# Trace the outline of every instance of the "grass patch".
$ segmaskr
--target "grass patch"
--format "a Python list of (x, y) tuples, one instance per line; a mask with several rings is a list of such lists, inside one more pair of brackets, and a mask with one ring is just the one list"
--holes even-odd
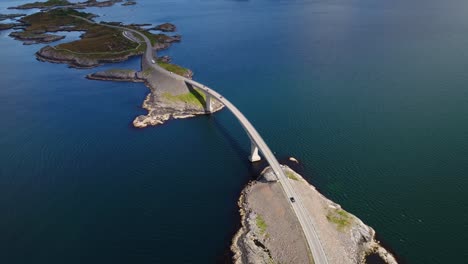
[(260, 230), (260, 234), (262, 234), (262, 235), (266, 233), (267, 225), (264, 219), (259, 215), (257, 215), (256, 220), (256, 225), (259, 229)]
[(171, 102), (183, 102), (191, 105), (204, 107), (204, 106), (200, 100), (200, 95), (205, 101), (206, 99), (206, 95), (202, 92), (198, 91), (198, 89), (195, 89), (196, 91), (178, 95), (173, 95), (167, 92), (162, 94), (163, 98)]
[(291, 171), (287, 170), (286, 172), (286, 176), (290, 179), (297, 181), (299, 181), (299, 178)]
[(184, 76), (188, 71), (189, 70), (178, 65), (173, 64), (160, 61), (157, 61), (158, 65), (167, 70), (182, 76)]
[(150, 41), (153, 46), (157, 43), (166, 43), (171, 37), (168, 36), (164, 34), (152, 34), (151, 32), (144, 30), (142, 30), (138, 28), (133, 28), (135, 29), (146, 36)]
[(327, 215), (327, 220), (337, 225), (340, 230), (344, 230), (345, 228), (349, 227), (352, 222), (352, 218), (350, 214), (341, 209), (335, 209), (337, 210), (329, 211)]
[(156, 37), (157, 36), (147, 31), (138, 31), (141, 33), (145, 35), (150, 41), (153, 47), (156, 43), (158, 43), (158, 41)]
[(87, 32), (84, 34), (82, 39), (75, 41), (58, 45), (57, 48), (60, 49), (65, 49), (73, 52), (82, 53), (114, 52), (120, 52), (137, 48), (138, 44), (129, 40), (123, 36), (120, 30), (99, 25), (90, 25)]
[(88, 29), (92, 25), (78, 18), (71, 16), (72, 15), (81, 17), (86, 18), (92, 18), (93, 14), (90, 13), (80, 12), (73, 9), (54, 9), (47, 12), (38, 12), (20, 19), (30, 25), (24, 30), (30, 32), (37, 32), (42, 33), (46, 31), (52, 32), (60, 30), (60, 27), (69, 27), (69, 29), (83, 31)]

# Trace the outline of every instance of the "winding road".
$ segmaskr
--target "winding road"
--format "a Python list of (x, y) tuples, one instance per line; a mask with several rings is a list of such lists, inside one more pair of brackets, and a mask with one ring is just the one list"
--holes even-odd
[[(313, 258), (314, 264), (328, 264), (327, 258), (315, 229), (313, 220), (309, 215), (303, 204), (301, 197), (296, 193), (273, 153), (260, 135), (254, 127), (240, 111), (227, 99), (212, 89), (195, 81), (173, 73), (168, 71), (157, 64), (151, 63), (157, 57), (147, 36), (136, 30), (123, 27), (104, 24), (99, 24), (101, 25), (119, 29), (124, 31), (124, 35), (127, 39), (140, 43), (135, 38), (125, 33), (127, 31), (137, 34), (142, 37), (146, 44), (146, 50), (144, 56), (147, 64), (159, 73), (175, 79), (189, 84), (201, 90), (208, 95), (214, 98), (223, 104), (239, 121), (250, 138), (252, 142), (256, 145), (267, 161), (275, 174), (285, 193), (286, 199), (294, 197), (295, 201), (290, 203), (295, 214), (301, 226)], [(79, 17), (76, 17), (91, 23), (95, 23), (93, 21)]]

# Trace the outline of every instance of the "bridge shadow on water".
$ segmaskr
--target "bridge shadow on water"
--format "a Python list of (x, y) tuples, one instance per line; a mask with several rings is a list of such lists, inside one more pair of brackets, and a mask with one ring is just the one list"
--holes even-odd
[(225, 239), (224, 246), (224, 250), (215, 258), (215, 263), (233, 263), (232, 259), (233, 255), (230, 249), (232, 239), (235, 234), (241, 227), (241, 220), (237, 205), (238, 200), (241, 192), (249, 182), (258, 178), (261, 172), (268, 164), (266, 161), (262, 160), (258, 162), (252, 163), (248, 160), (250, 145), (250, 139), (246, 136), (236, 140), (232, 133), (212, 115), (207, 115), (209, 123), (216, 131), (220, 133), (222, 138), (228, 142), (228, 146), (239, 156), (241, 160), (240, 164), (248, 171), (246, 175), (239, 175), (240, 182), (238, 191), (231, 197), (233, 209), (232, 214), (233, 224), (230, 228)]
[(212, 122), (210, 122), (217, 131), (221, 133), (222, 137), (227, 141), (229, 145), (244, 162), (241, 163), (248, 171), (249, 178), (252, 180), (257, 178), (260, 174), (263, 169), (268, 166), (268, 164), (265, 159), (259, 161), (252, 164), (248, 159), (250, 147), (250, 139), (247, 137), (241, 142), (235, 138), (233, 136), (230, 132), (224, 125), (217, 121), (215, 116), (210, 115), (206, 117)]

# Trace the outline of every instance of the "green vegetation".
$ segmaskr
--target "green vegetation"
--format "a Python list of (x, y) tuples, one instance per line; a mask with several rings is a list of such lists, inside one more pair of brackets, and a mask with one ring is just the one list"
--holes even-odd
[(262, 235), (266, 233), (267, 224), (266, 223), (263, 218), (259, 215), (257, 215), (256, 220), (256, 225), (260, 230), (260, 234), (262, 234)]
[(188, 73), (188, 69), (182, 67), (178, 65), (168, 63), (160, 61), (156, 62), (163, 68), (169, 71), (179, 75), (184, 76)]
[(124, 56), (143, 53), (145, 48), (143, 44), (139, 44), (131, 41), (124, 37), (121, 30), (102, 25), (89, 23), (77, 17), (92, 18), (94, 15), (90, 13), (80, 12), (73, 9), (64, 8), (66, 9), (55, 9), (45, 12), (39, 12), (23, 18), (23, 20), (30, 25), (20, 35), (23, 37), (34, 38), (46, 32), (54, 32), (62, 30), (77, 31), (86, 31), (81, 39), (71, 42), (61, 44), (55, 47), (56, 53), (72, 53), (76, 56), (92, 59), (107, 59), (120, 58)]
[(123, 36), (121, 30), (116, 29), (107, 27), (100, 25), (90, 24), (87, 31), (80, 40), (75, 41), (58, 45), (57, 48), (67, 50), (78, 53), (112, 53), (125, 51), (135, 49), (140, 46), (138, 44), (129, 40)]
[(288, 170), (285, 172), (287, 177), (290, 179), (297, 181), (299, 181), (299, 178), (291, 171)]
[(350, 214), (345, 211), (341, 209), (335, 209), (337, 210), (329, 211), (329, 212), (326, 217), (327, 217), (327, 220), (337, 225), (340, 230), (344, 230), (345, 228), (349, 227), (352, 222), (352, 218)]
[(52, 7), (65, 6), (72, 5), (71, 3), (66, 0), (49, 0), (45, 2), (40, 2), (28, 3), (17, 7), (15, 8), (22, 9), (42, 8), (44, 7)]
[(141, 31), (139, 31), (143, 34), (149, 39), (153, 47), (156, 43), (162, 43), (163, 41), (159, 35), (156, 35), (149, 32), (145, 30)]
[(93, 14), (90, 13), (80, 12), (73, 9), (54, 9), (47, 12), (39, 12), (22, 18), (22, 22), (23, 21), (30, 25), (25, 29), (25, 31), (34, 33), (53, 32), (61, 30), (61, 28), (66, 27), (67, 30), (72, 30), (81, 31), (87, 30), (90, 24), (78, 18), (72, 16), (72, 15), (87, 18), (92, 18)]
[(148, 38), (153, 46), (157, 43), (168, 43), (172, 39), (171, 37), (164, 34), (152, 34), (152, 33), (145, 30), (141, 30), (141, 28), (133, 28), (139, 31), (147, 37), (149, 37)]
[(207, 100), (206, 99), (206, 95), (202, 92), (201, 92), (197, 89), (194, 90), (196, 91), (185, 93), (186, 94), (173, 95), (167, 92), (162, 94), (163, 98), (164, 98), (169, 101), (174, 102), (183, 102), (191, 105), (204, 107), (203, 101)]

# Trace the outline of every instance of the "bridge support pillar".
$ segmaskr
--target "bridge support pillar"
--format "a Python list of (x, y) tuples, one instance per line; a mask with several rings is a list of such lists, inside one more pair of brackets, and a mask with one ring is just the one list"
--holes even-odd
[(212, 98), (209, 94), (205, 93), (206, 97), (205, 101), (206, 103), (206, 107), (205, 105), (206, 112), (211, 113), (213, 112)]
[(249, 156), (249, 160), (252, 162), (256, 162), (261, 160), (261, 158), (258, 153), (258, 148), (256, 144), (252, 141), (251, 142), (251, 155)]

